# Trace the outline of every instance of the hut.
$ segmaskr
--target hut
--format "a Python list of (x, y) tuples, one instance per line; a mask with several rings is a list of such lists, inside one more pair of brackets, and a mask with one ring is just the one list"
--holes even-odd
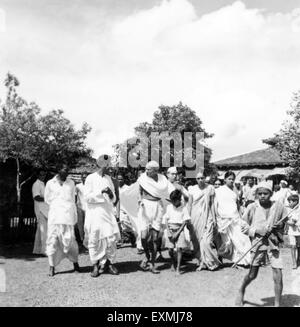
[(256, 179), (257, 181), (266, 180), (272, 180), (274, 184), (278, 184), (282, 178), (287, 178), (287, 172), (288, 164), (282, 160), (279, 153), (274, 147), (269, 147), (264, 149), (259, 150), (232, 157), (214, 162), (219, 172), (220, 177), (224, 176), (225, 171), (231, 170), (235, 172), (238, 182), (243, 178), (247, 178), (251, 177)]

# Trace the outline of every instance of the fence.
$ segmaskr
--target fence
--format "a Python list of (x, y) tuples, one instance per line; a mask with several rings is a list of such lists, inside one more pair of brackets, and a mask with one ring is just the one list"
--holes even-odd
[(37, 225), (37, 219), (32, 217), (25, 217), (21, 218), (17, 217), (10, 217), (12, 218), (8, 218), (8, 223), (4, 226), (3, 233), (3, 242), (6, 244), (11, 244), (11, 245), (24, 242), (32, 242), (34, 241), (35, 233)]

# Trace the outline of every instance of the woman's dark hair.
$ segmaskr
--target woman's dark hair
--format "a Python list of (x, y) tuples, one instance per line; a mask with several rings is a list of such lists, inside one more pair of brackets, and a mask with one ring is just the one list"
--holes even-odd
[(170, 199), (172, 203), (178, 200), (181, 200), (182, 196), (182, 192), (180, 190), (176, 189), (170, 193)]
[(234, 176), (232, 177), (236, 178), (236, 176), (234, 172), (232, 171), (227, 171), (225, 174), (224, 178), (226, 179), (231, 176)]
[(299, 195), (295, 194), (291, 194), (293, 195), (288, 196), (287, 200), (289, 201), (298, 202), (299, 204)]

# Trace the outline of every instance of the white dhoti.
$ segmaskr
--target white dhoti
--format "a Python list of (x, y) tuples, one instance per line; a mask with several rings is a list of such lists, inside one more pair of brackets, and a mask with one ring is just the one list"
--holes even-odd
[(88, 246), (90, 258), (92, 264), (96, 264), (99, 260), (100, 264), (104, 264), (108, 260), (112, 263), (116, 262), (115, 261), (117, 248), (117, 242), (118, 238), (117, 235), (113, 235), (109, 237), (103, 238), (101, 239), (99, 236), (99, 231), (93, 231), (89, 236)]
[(115, 217), (113, 213), (113, 208), (110, 203), (104, 202), (105, 203), (88, 204), (86, 212), (85, 227), (85, 233), (84, 246), (88, 248), (91, 262), (95, 265), (99, 260), (102, 265), (108, 260), (112, 263), (115, 261), (116, 252), (117, 248), (117, 242), (120, 238), (120, 234), (118, 225)]
[(37, 227), (35, 237), (33, 252), (33, 254), (46, 254), (47, 231), (47, 219), (44, 214), (43, 215), (40, 211), (37, 215), (36, 213), (37, 221)]
[(138, 228), (140, 232), (142, 232), (150, 228), (154, 228), (155, 230), (160, 231), (162, 223), (162, 221), (164, 210), (163, 206), (162, 201), (153, 201), (145, 199), (143, 199), (138, 212)]
[[(245, 253), (249, 250), (251, 246), (251, 242), (248, 236), (241, 231), (242, 220), (236, 219), (222, 219), (218, 221), (219, 232), (222, 240), (222, 245), (218, 252), (222, 256), (232, 261), (233, 262), (237, 262), (242, 256)], [(251, 261), (251, 256), (250, 251), (240, 262), (239, 264), (244, 265), (249, 265)]]
[(48, 232), (46, 252), (49, 260), (49, 265), (54, 267), (58, 265), (62, 259), (67, 258), (74, 263), (78, 262), (78, 245), (75, 238), (74, 227), (73, 225), (56, 224), (52, 224), (48, 226)]

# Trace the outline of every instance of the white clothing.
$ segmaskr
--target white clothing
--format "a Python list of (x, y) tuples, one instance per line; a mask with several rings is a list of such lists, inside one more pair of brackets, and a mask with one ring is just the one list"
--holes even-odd
[(154, 229), (157, 231), (160, 231), (161, 227), (164, 210), (163, 205), (161, 200), (159, 201), (152, 201), (147, 199), (143, 199), (139, 209), (138, 215), (138, 219), (139, 231), (141, 232), (146, 230), (152, 227)]
[[(84, 244), (89, 250), (90, 259), (94, 265), (99, 260), (105, 261), (113, 259), (116, 249), (116, 243), (120, 236), (118, 224), (113, 212), (113, 203), (116, 198), (114, 185), (109, 175), (100, 176), (97, 172), (87, 176), (85, 183), (85, 198), (87, 202), (85, 222), (85, 237)], [(110, 188), (113, 194), (113, 200), (103, 195), (102, 190), (108, 187)]]
[(117, 236), (113, 235), (109, 237), (100, 239), (99, 234), (98, 236), (99, 230), (90, 234), (88, 246), (90, 258), (92, 264), (96, 264), (99, 260), (100, 264), (104, 264), (108, 259), (112, 264), (115, 262), (117, 247)]
[[(32, 188), (32, 193), (33, 199), (37, 196), (43, 197), (44, 199), (45, 191), (45, 183), (38, 179), (37, 179), (33, 185)], [(38, 201), (34, 200), (34, 210), (37, 217), (38, 218), (40, 211), (47, 219), (49, 208), (49, 207), (45, 201)]]
[(188, 210), (186, 206), (184, 205), (182, 205), (177, 208), (172, 204), (171, 204), (167, 206), (166, 211), (166, 212), (163, 217), (164, 224), (182, 224), (186, 221), (191, 220), (191, 218), (188, 212)]
[(169, 197), (168, 186), (169, 188), (169, 183), (167, 179), (164, 175), (160, 174), (157, 174), (158, 178), (157, 181), (150, 177), (145, 173), (144, 173), (138, 178), (138, 182), (141, 187), (149, 194), (154, 197), (162, 199), (168, 199)]
[[(37, 229), (36, 231), (33, 251), (34, 254), (45, 254), (46, 252), (47, 229), (47, 219), (49, 207), (44, 201), (38, 201), (34, 200), (34, 209), (37, 220)], [(44, 198), (45, 184), (41, 180), (37, 179), (32, 187), (32, 192), (33, 200), (37, 196)]]
[(62, 259), (67, 258), (74, 263), (78, 262), (78, 246), (75, 237), (74, 228), (72, 225), (56, 224), (52, 224), (48, 226), (48, 230), (47, 247), (46, 251), (49, 261), (49, 265), (54, 267), (58, 265)]
[(83, 183), (80, 183), (75, 186), (76, 190), (77, 201), (76, 203), (79, 208), (85, 211), (86, 209), (86, 201), (84, 197), (85, 187)]
[(46, 185), (45, 192), (45, 202), (49, 204), (48, 225), (70, 225), (74, 226), (77, 222), (77, 212), (75, 202), (75, 185), (72, 180), (67, 178), (65, 182), (61, 185), (56, 175), (55, 177), (48, 181)]
[[(280, 201), (283, 205), (288, 206), (288, 203), (287, 198), (292, 194), (290, 189), (288, 188), (282, 188), (274, 194), (275, 197), (277, 201)], [(276, 193), (276, 197), (275, 195)]]
[[(241, 256), (251, 247), (251, 243), (250, 239), (247, 235), (243, 234), (241, 230), (241, 226), (243, 222), (240, 216), (237, 206), (237, 194), (227, 186), (225, 184), (219, 188), (215, 190), (216, 194), (217, 210), (217, 220), (218, 230), (221, 236), (222, 244), (218, 250), (220, 255), (225, 256), (225, 252), (228, 258), (234, 262), (238, 261)], [(239, 263), (246, 265), (250, 264), (251, 257), (249, 252), (248, 255)]]
[(224, 219), (228, 219), (228, 218), (232, 219), (236, 219), (240, 218), (240, 215), (237, 206), (237, 194), (227, 186), (223, 185), (215, 190), (218, 210), (219, 216)]
[[(292, 212), (289, 217), (289, 221), (293, 222), (295, 224), (293, 225), (288, 225), (288, 235), (293, 236), (300, 236), (300, 209), (298, 208), (299, 209), (294, 209), (296, 210)], [(293, 210), (289, 208), (289, 211)]]
[(96, 172), (92, 174), (91, 174), (86, 178), (85, 185), (85, 199), (87, 203), (87, 208), (92, 207), (98, 204), (107, 202), (107, 198), (102, 192), (106, 187), (110, 188), (114, 196), (114, 198), (109, 201), (113, 203), (116, 201), (115, 190), (114, 185), (110, 176), (108, 175), (101, 176)]

